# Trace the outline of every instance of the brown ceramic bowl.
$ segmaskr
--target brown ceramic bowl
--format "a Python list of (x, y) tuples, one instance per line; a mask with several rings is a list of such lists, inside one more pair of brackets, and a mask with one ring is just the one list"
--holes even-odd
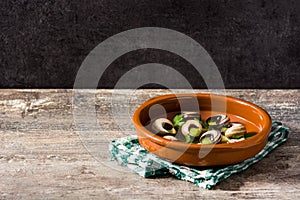
[[(140, 144), (148, 151), (164, 159), (180, 164), (191, 166), (209, 166), (226, 165), (240, 162), (253, 156), (263, 149), (266, 144), (271, 128), (271, 119), (267, 112), (252, 103), (236, 98), (225, 96), (209, 94), (180, 94), (178, 95), (165, 95), (156, 97), (149, 100), (144, 103), (138, 108), (134, 114), (133, 120), (134, 124)], [(171, 119), (178, 113), (182, 111), (192, 111), (195, 107), (189, 105), (196, 104), (201, 114), (201, 118), (205, 119), (212, 115), (220, 113), (226, 113), (232, 122), (241, 122), (246, 126), (247, 132), (255, 132), (255, 135), (243, 141), (229, 144), (202, 145), (200, 144), (189, 144), (182, 142), (168, 140), (156, 135), (148, 128), (151, 119), (159, 117), (166, 116)]]

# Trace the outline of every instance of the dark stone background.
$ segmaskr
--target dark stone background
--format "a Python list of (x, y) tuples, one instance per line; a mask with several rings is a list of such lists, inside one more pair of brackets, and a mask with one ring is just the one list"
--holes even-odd
[[(219, 68), (225, 83), (226, 88), (300, 88), (300, 0), (275, 1), (252, 0), (254, 1), (228, 0), (206, 0), (186, 1), (168, 0), (164, 1), (144, 0), (59, 0), (55, 1), (45, 0), (1, 0), (0, 5), (0, 53), (1, 70), (0, 75), (0, 87), (5, 88), (72, 88), (78, 70), (86, 55), (101, 42), (114, 34), (134, 28), (150, 26), (170, 28), (184, 33), (199, 42), (209, 53)], [(99, 88), (113, 88), (116, 82), (125, 72), (139, 64), (154, 62), (166, 64), (175, 68), (184, 74), (195, 88), (206, 88), (202, 79), (186, 61), (171, 53), (152, 49), (145, 49), (125, 54), (113, 62), (99, 81)], [(154, 84), (145, 87), (161, 87)]]

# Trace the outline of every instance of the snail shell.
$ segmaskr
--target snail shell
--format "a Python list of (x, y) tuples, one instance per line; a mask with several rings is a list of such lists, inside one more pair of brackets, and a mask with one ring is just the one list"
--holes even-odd
[(231, 138), (235, 138), (235, 139), (239, 138), (244, 137), (244, 135), (246, 132), (246, 127), (242, 124), (237, 122), (233, 122), (232, 124), (231, 122), (231, 127), (227, 128), (225, 132), (224, 133), (226, 137)]
[(176, 131), (171, 121), (165, 118), (159, 118), (155, 120), (152, 124), (152, 130), (156, 133), (161, 134), (159, 135), (174, 134), (175, 136), (176, 132)]
[(175, 141), (179, 140), (175, 137), (171, 135), (167, 135), (163, 136), (163, 138), (173, 141)]
[(240, 138), (238, 139), (230, 139), (226, 142), (229, 143), (234, 143), (238, 142), (243, 141), (246, 139), (244, 138)]
[(206, 120), (206, 123), (210, 126), (223, 126), (229, 123), (230, 121), (229, 117), (227, 115), (221, 114), (222, 115), (218, 115), (210, 117)]
[(219, 143), (222, 139), (221, 134), (221, 132), (217, 130), (210, 130), (206, 132), (201, 135), (200, 140), (199, 138), (200, 143), (204, 144), (204, 140), (208, 138), (209, 142), (210, 141), (209, 143), (205, 142), (205, 144), (215, 144)]
[(181, 129), (181, 133), (185, 136), (190, 135), (194, 137), (198, 137), (201, 133), (202, 129), (201, 123), (200, 125), (199, 121), (195, 120), (188, 120), (182, 125)]
[(195, 118), (200, 120), (201, 118), (201, 114), (199, 112), (185, 111), (183, 113), (182, 111), (182, 116), (184, 121), (191, 120), (195, 119)]

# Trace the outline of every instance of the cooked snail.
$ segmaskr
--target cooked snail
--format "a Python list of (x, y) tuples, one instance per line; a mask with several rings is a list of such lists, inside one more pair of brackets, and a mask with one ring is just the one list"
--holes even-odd
[(224, 133), (225, 136), (229, 138), (239, 139), (240, 138), (244, 137), (245, 132), (246, 134), (246, 129), (244, 125), (240, 123), (234, 122), (235, 123), (231, 123), (229, 129), (228, 127)]
[(182, 116), (185, 121), (193, 119), (197, 118), (195, 119), (201, 119), (201, 116), (199, 112), (185, 111), (187, 112), (182, 112)]
[(203, 144), (215, 144), (219, 143), (222, 139), (221, 134), (221, 132), (217, 130), (210, 130), (202, 134), (199, 140), (200, 143)]
[(202, 128), (201, 123), (200, 125), (199, 121), (193, 120), (188, 120), (182, 125), (181, 129), (181, 133), (185, 136), (190, 135), (194, 137), (198, 137), (200, 135)]
[(222, 115), (218, 115), (210, 117), (206, 120), (206, 123), (210, 126), (219, 127), (219, 126), (221, 127), (229, 123), (230, 121), (229, 117), (227, 115), (221, 114)]
[(161, 134), (159, 135), (174, 134), (175, 136), (176, 132), (176, 131), (171, 121), (165, 118), (159, 118), (155, 120), (152, 124), (152, 130), (156, 133)]
[(175, 141), (179, 140), (175, 137), (171, 135), (167, 135), (163, 136), (163, 138), (173, 141)]
[(245, 140), (245, 138), (241, 138), (237, 139), (230, 139), (229, 138), (228, 143), (234, 143), (239, 142)]

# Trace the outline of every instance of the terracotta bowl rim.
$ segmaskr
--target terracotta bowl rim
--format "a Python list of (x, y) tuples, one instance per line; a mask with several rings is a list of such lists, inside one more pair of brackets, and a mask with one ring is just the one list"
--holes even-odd
[[(135, 112), (133, 116), (133, 122), (138, 134), (138, 138), (145, 137), (149, 139), (153, 142), (163, 146), (166, 146), (170, 148), (188, 150), (186, 149), (193, 150), (198, 150), (203, 148), (212, 149), (210, 148), (219, 149), (242, 149), (251, 147), (267, 141), (267, 138), (271, 130), (272, 124), (271, 118), (269, 114), (262, 108), (255, 104), (245, 100), (230, 96), (206, 93), (189, 93), (187, 94), (170, 94), (162, 95), (151, 98), (143, 103)], [(140, 112), (146, 107), (159, 101), (175, 98), (180, 98), (182, 97), (195, 97), (224, 99), (224, 97), (227, 101), (231, 101), (239, 104), (243, 104), (251, 107), (252, 109), (257, 111), (262, 116), (265, 121), (263, 125), (262, 129), (259, 134), (257, 134), (246, 140), (239, 142), (228, 144), (200, 145), (202, 144), (190, 144), (182, 142), (175, 141), (171, 141), (161, 137), (153, 133), (144, 127), (141, 122), (139, 118)]]

